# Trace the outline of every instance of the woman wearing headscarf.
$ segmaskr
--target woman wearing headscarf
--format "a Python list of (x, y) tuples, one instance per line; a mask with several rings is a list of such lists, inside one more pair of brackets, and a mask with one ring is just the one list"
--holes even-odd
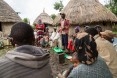
[(80, 30), (80, 28), (81, 27), (77, 26), (75, 28), (75, 35), (74, 33), (71, 37), (70, 35), (70, 41), (69, 39), (67, 48), (69, 51), (70, 52), (74, 52), (74, 41), (77, 35)]
[(75, 64), (75, 65), (73, 69), (70, 73), (68, 77), (66, 78), (112, 78), (112, 75), (109, 70), (105, 62), (99, 57), (98, 58), (98, 53), (96, 44), (93, 37), (92, 36), (87, 34), (88, 33), (79, 33), (77, 36), (75, 43), (75, 47), (76, 55), (75, 53), (73, 57), (76, 57), (74, 58), (73, 59), (73, 60)]

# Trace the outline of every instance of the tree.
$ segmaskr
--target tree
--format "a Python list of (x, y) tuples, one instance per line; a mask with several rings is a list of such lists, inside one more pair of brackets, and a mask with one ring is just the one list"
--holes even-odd
[(24, 18), (23, 21), (24, 22), (28, 24), (30, 24), (30, 22), (28, 18)]
[(55, 14), (52, 14), (51, 17), (53, 20), (57, 17), (56, 16)]
[(64, 7), (62, 1), (60, 0), (60, 2), (55, 2), (54, 7), (55, 10), (59, 10), (59, 13), (63, 8)]
[(108, 5), (107, 3), (105, 6), (111, 10), (116, 16), (117, 14), (117, 0), (110, 0)]

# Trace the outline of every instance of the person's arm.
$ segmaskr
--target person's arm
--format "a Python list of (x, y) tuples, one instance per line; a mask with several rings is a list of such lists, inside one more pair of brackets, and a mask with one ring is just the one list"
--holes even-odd
[(78, 73), (76, 69), (73, 69), (70, 74), (69, 74), (67, 78), (79, 78), (78, 75)]
[(67, 71), (65, 75), (65, 78), (67, 78), (73, 69), (74, 66), (72, 65)]

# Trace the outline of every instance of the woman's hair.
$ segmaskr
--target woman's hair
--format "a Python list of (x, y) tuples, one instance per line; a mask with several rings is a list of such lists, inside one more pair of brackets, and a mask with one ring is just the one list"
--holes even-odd
[(66, 15), (65, 14), (65, 13), (60, 13), (61, 16), (64, 20)]
[(98, 25), (97, 24), (94, 28), (98, 31), (98, 33), (102, 32), (102, 27)]
[(93, 64), (96, 60), (98, 56), (98, 53), (96, 44), (93, 37), (91, 35), (87, 35), (85, 36), (80, 39), (76, 38), (75, 43), (75, 50), (77, 53), (77, 57), (79, 61), (80, 62), (88, 65)]
[(12, 44), (17, 44), (18, 46), (25, 45), (33, 45), (35, 40), (34, 37), (34, 32), (31, 26), (30, 25), (23, 22), (19, 22), (19, 23), (14, 24), (12, 28), (11, 29), (10, 37), (13, 38)]
[(91, 27), (87, 29), (86, 28), (85, 32), (93, 36), (93, 37), (98, 34), (98, 32), (95, 28)]
[(85, 31), (89, 28), (91, 27), (89, 26), (84, 26), (84, 31)]

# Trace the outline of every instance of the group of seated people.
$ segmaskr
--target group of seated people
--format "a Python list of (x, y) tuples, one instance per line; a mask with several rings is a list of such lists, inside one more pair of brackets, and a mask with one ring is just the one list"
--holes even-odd
[[(90, 27), (85, 29), (85, 31), (77, 33), (74, 42), (74, 52), (71, 61), (72, 67), (65, 69), (68, 69), (65, 75), (59, 74), (58, 73), (58, 78), (117, 78), (117, 53), (112, 43), (115, 36), (116, 35), (111, 32), (113, 31), (108, 30), (102, 31), (101, 27), (99, 26), (95, 26), (97, 27)], [(49, 65), (49, 60), (50, 58), (49, 53), (43, 50), (42, 48), (34, 46), (35, 39), (34, 36), (34, 32), (30, 25), (22, 22), (18, 22), (20, 23), (16, 23), (11, 29), (11, 32), (9, 37), (11, 37), (12, 44), (16, 45), (15, 46), (15, 49), (6, 53), (6, 55), (0, 59), (0, 78), (53, 78), (53, 76), (50, 64)]]
[[(54, 28), (52, 33), (50, 37), (50, 47), (56, 47), (56, 46), (62, 49), (62, 41), (61, 32), (55, 28)], [(69, 39), (67, 49), (69, 53), (75, 52), (74, 51), (74, 47), (73, 43), (75, 39), (78, 32), (79, 32), (80, 28), (78, 25), (76, 28), (75, 26), (75, 30), (74, 34), (69, 36)]]

